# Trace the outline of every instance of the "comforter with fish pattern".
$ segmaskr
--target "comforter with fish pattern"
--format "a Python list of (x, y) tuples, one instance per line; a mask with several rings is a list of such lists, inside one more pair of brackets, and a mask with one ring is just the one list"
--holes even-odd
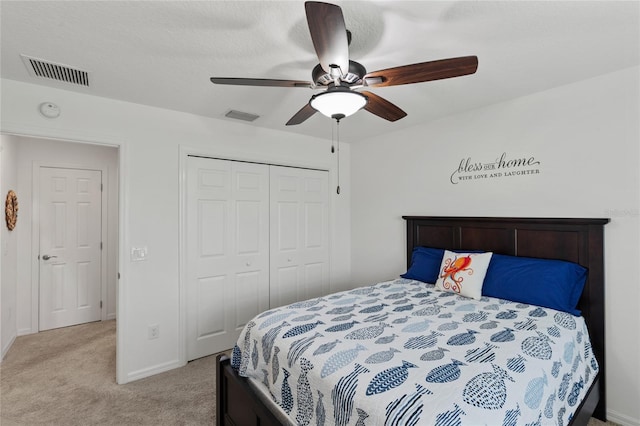
[(296, 425), (529, 425), (568, 424), (599, 370), (583, 318), (555, 310), (493, 298), (484, 297), (479, 301), (436, 290), (433, 285), (406, 279), (390, 281), (288, 305), (262, 313), (247, 324), (232, 352), (232, 365), (240, 375), (259, 383)]

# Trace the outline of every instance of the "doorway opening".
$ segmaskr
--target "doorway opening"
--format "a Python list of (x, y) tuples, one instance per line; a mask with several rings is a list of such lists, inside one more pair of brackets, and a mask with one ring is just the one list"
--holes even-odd
[(45, 330), (89, 322), (116, 320), (119, 250), (119, 173), (120, 151), (118, 146), (56, 140), (22, 135), (3, 134), (3, 143), (12, 144), (14, 181), (20, 201), (17, 257), (15, 276), (17, 283), (14, 314), (18, 336), (35, 333)]

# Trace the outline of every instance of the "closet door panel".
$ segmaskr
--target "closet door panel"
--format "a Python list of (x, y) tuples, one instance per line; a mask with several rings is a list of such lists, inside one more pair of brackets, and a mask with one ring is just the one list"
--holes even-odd
[(326, 294), (329, 290), (328, 203), (328, 172), (322, 171), (271, 166), (270, 173), (271, 197), (271, 253), (270, 308)]
[(270, 292), (271, 308), (288, 304), (293, 303), (300, 300), (298, 284), (300, 282), (299, 277), (299, 270), (298, 266), (281, 266), (271, 271)]
[(328, 172), (221, 160), (190, 157), (188, 161), (187, 182), (187, 337), (188, 343), (187, 354), (189, 360), (232, 348), (241, 330), (250, 319), (267, 309), (325, 294), (329, 292), (328, 201)]
[(187, 182), (187, 356), (189, 360), (212, 354), (232, 347), (247, 321), (258, 313), (268, 308), (269, 292), (269, 220), (269, 203), (268, 166), (212, 159), (190, 157), (188, 161)]
[(271, 222), (275, 224), (275, 228), (272, 233), (276, 241), (278, 251), (284, 253), (290, 252), (295, 253), (298, 249), (299, 239), (298, 235), (299, 229), (299, 206), (297, 202), (287, 201), (277, 201), (275, 212), (275, 222), (273, 217)]
[(264, 280), (263, 274), (259, 271), (253, 271), (249, 272), (236, 274), (235, 298), (236, 304), (234, 325), (236, 329), (242, 327), (255, 316), (267, 309), (268, 294), (265, 294), (265, 290), (262, 285)]
[(231, 231), (235, 239), (235, 306), (236, 311), (234, 323), (237, 335), (251, 318), (268, 308), (269, 302), (269, 166), (260, 164), (237, 162), (232, 162), (232, 166), (234, 187), (232, 195), (235, 203), (235, 220), (234, 227)]
[(306, 203), (305, 206), (304, 234), (305, 240), (305, 248), (310, 249), (323, 249), (326, 243), (324, 239), (325, 235), (323, 233), (323, 222), (324, 218), (323, 215), (325, 206), (321, 203)]
[(305, 287), (304, 289), (305, 299), (319, 297), (326, 293), (323, 292), (323, 283), (325, 279), (326, 267), (324, 262), (317, 263), (307, 263), (304, 267), (304, 283)]
[(195, 322), (197, 339), (204, 339), (224, 332), (225, 318), (225, 312), (224, 308), (225, 300), (215, 296), (224, 293), (224, 290), (227, 286), (227, 275), (221, 276), (211, 276), (197, 280), (197, 299), (195, 309), (197, 317)]

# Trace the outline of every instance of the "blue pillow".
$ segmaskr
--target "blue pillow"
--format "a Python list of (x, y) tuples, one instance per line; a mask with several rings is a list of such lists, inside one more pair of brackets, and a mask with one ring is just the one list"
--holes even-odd
[(581, 311), (576, 308), (586, 282), (587, 270), (580, 265), (566, 261), (541, 259), (494, 254), (492, 258), (485, 277), (482, 290), (483, 295), (560, 310), (575, 315), (580, 315)]
[(401, 275), (402, 278), (412, 279), (428, 283), (435, 284), (438, 278), (440, 267), (444, 253), (444, 249), (431, 248), (425, 247), (415, 247), (412, 253), (411, 265), (409, 269), (406, 273)]

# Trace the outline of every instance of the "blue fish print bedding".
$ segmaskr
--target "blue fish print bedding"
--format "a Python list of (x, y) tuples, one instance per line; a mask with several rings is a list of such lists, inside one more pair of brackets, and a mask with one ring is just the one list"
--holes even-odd
[(583, 318), (550, 309), (486, 297), (478, 301), (435, 290), (433, 285), (407, 279), (397, 279), (265, 311), (248, 323), (233, 350), (232, 365), (241, 375), (252, 379), (288, 416), (292, 424), (303, 425), (504, 425), (567, 425), (596, 376), (598, 368)]

